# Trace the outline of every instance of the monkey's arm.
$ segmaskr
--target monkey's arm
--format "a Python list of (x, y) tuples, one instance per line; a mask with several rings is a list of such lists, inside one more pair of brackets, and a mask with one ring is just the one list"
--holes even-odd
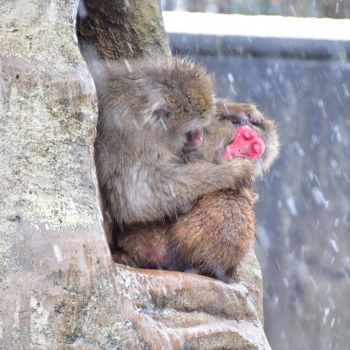
[(150, 164), (143, 164), (142, 160), (138, 160), (128, 167), (124, 167), (123, 174), (116, 177), (111, 177), (107, 179), (105, 186), (102, 190), (107, 204), (119, 224), (145, 223), (164, 219), (166, 217), (174, 218), (180, 213), (188, 211), (196, 200), (203, 195), (223, 189), (233, 188), (234, 189), (249, 186), (254, 175), (254, 166), (249, 160), (241, 159), (234, 159), (233, 161), (220, 165), (216, 165), (205, 162), (199, 162), (188, 164), (176, 164), (169, 166), (169, 164), (157, 164), (157, 166), (150, 166)]

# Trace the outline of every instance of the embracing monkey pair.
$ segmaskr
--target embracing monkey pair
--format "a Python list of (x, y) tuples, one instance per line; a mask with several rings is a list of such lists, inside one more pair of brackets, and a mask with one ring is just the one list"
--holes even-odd
[[(274, 123), (262, 115), (253, 105), (232, 103), (215, 99), (212, 80), (205, 70), (199, 65), (184, 59), (168, 58), (139, 59), (105, 69), (96, 85), (99, 103), (99, 116), (95, 146), (95, 156), (98, 179), (103, 202), (105, 219), (112, 227), (108, 237), (115, 261), (138, 267), (183, 270), (194, 268), (201, 273), (228, 280), (233, 276), (238, 265), (253, 243), (255, 233), (254, 194), (252, 187), (254, 176), (268, 169), (278, 153), (278, 137)], [(246, 119), (264, 141), (267, 148), (262, 158), (254, 161), (242, 158), (224, 159), (224, 148), (233, 141), (234, 134), (242, 119)]]

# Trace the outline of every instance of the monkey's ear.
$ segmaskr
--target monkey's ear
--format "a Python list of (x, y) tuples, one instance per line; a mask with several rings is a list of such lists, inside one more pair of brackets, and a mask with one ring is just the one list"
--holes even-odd
[(170, 117), (171, 113), (170, 108), (167, 106), (161, 106), (159, 107), (153, 111), (153, 115), (159, 118), (164, 119), (168, 119)]

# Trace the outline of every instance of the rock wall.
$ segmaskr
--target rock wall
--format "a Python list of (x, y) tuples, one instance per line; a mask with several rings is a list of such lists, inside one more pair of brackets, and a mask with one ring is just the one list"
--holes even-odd
[[(149, 349), (270, 349), (262, 328), (262, 296), (261, 273), (254, 254), (249, 255), (240, 272), (241, 283), (230, 285), (201, 276), (173, 272), (138, 270), (120, 266), (115, 267), (111, 259), (103, 230), (93, 158), (93, 143), (97, 112), (95, 92), (92, 80), (80, 55), (75, 34), (75, 23), (78, 1), (37, 1), (10, 0), (1, 2), (0, 21), (0, 152), (2, 192), (0, 198), (1, 217), (0, 232), (0, 349)], [(129, 6), (136, 6), (136, 2), (128, 1)]]

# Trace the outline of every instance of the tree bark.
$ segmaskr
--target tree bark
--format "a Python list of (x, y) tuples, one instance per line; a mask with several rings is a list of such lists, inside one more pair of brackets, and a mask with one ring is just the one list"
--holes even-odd
[(155, 0), (145, 0), (141, 1), (133, 0), (107, 0), (103, 1), (95, 0), (84, 0), (84, 6), (81, 4), (77, 22), (77, 31), (82, 54), (86, 58), (93, 48), (98, 58), (113, 60), (117, 60), (121, 58), (127, 59), (132, 57), (149, 56), (158, 54), (171, 55), (170, 49), (164, 27), (159, 1)]

